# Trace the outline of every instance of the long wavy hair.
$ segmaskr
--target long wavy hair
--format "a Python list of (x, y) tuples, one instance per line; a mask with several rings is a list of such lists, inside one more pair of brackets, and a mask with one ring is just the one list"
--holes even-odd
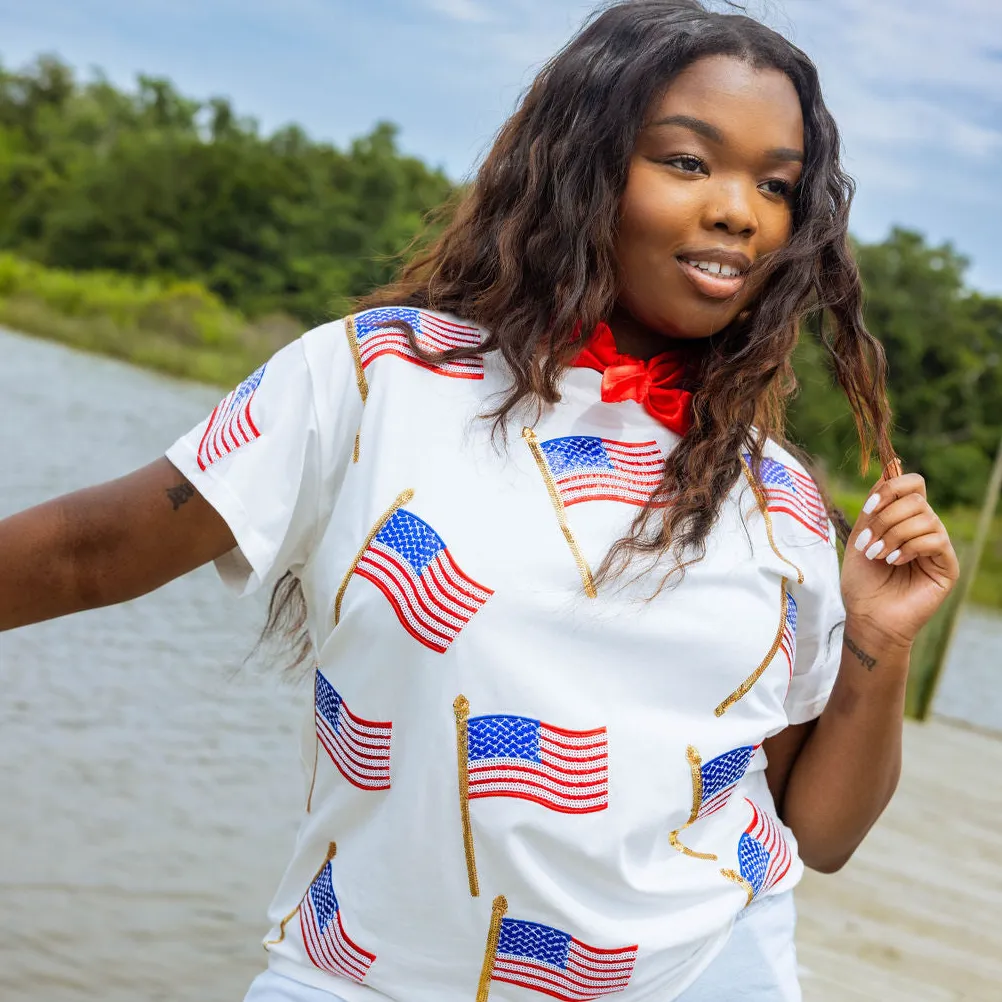
[[(884, 465), (893, 461), (884, 353), (863, 322), (861, 281), (848, 243), (848, 217), (855, 184), (841, 167), (839, 131), (823, 100), (815, 65), (802, 51), (774, 31), (743, 14), (712, 12), (695, 0), (626, 0), (600, 11), (539, 73), (516, 111), (503, 127), (480, 169), (434, 241), (411, 253), (395, 281), (361, 300), (359, 306), (407, 305), (448, 312), (487, 330), (483, 346), (424, 356), (431, 360), (457, 359), (484, 352), (500, 352), (511, 374), (510, 386), (496, 407), (485, 415), (502, 433), (514, 411), (527, 403), (542, 407), (559, 401), (561, 375), (580, 346), (574, 332), (590, 330), (611, 314), (618, 292), (616, 245), (620, 205), (637, 136), (653, 103), (681, 70), (702, 57), (726, 55), (786, 74), (798, 93), (804, 119), (805, 162), (794, 196), (791, 239), (780, 249), (757, 262), (750, 278), (760, 290), (754, 302), (732, 323), (705, 341), (695, 359), (692, 429), (669, 455), (657, 499), (670, 502), (640, 509), (628, 534), (614, 545), (596, 576), (601, 581), (622, 572), (637, 558), (668, 558), (659, 589), (702, 555), (722, 501), (742, 474), (740, 453), (750, 452), (754, 470), (770, 437), (808, 460), (785, 439), (785, 405), (797, 386), (790, 361), (802, 326), (809, 325), (819, 336), (856, 420), (864, 473), (875, 451)], [(265, 631), (294, 637), (306, 621), (297, 582), (287, 576), (276, 585)], [(847, 520), (828, 503), (843, 542), (848, 532)]]

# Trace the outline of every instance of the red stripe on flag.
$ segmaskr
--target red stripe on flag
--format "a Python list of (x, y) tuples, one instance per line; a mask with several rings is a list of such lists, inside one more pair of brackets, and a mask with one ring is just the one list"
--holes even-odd
[(494, 591), (475, 582), (461, 571), (447, 551), (439, 553), (420, 576), (392, 549), (375, 541), (363, 554), (355, 573), (376, 585), (390, 602), (402, 626), (417, 640), (431, 649), (442, 654)]
[[(385, 732), (385, 736), (366, 740), (353, 731), (352, 722), (338, 721), (341, 725), (337, 731), (318, 710), (316, 717), (318, 738), (334, 764), (345, 778), (354, 785), (363, 789), (377, 790), (390, 788), (390, 758), (391, 724), (380, 725)], [(347, 711), (342, 701), (340, 710)]]
[(300, 924), (305, 947), (312, 963), (317, 967), (330, 973), (347, 977), (359, 983), (363, 981), (376, 956), (362, 949), (349, 938), (343, 928), (340, 910), (338, 910), (324, 932), (319, 932), (317, 916), (311, 898), (308, 892), (300, 909)]

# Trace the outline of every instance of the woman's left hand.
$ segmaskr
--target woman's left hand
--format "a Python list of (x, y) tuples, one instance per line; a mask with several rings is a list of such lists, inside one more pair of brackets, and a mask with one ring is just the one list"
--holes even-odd
[(849, 537), (842, 568), (841, 584), (847, 619), (866, 622), (870, 627), (896, 643), (910, 645), (919, 631), (945, 599), (959, 577), (959, 563), (948, 534), (942, 522), (928, 503), (924, 478), (916, 474), (904, 474), (879, 480), (873, 489)]

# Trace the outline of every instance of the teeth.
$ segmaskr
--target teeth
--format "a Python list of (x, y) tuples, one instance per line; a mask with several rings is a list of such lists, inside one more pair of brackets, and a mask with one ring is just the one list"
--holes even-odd
[(713, 274), (719, 274), (725, 277), (733, 277), (738, 276), (742, 273), (738, 268), (717, 262), (701, 261), (686, 259), (687, 264), (700, 270)]

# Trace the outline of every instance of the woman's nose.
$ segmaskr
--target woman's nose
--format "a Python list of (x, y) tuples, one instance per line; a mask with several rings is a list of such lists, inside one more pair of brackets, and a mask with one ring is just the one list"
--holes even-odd
[(708, 228), (725, 232), (731, 235), (751, 236), (757, 231), (757, 221), (752, 203), (753, 193), (749, 192), (746, 185), (738, 181), (717, 185), (707, 205), (704, 219)]

